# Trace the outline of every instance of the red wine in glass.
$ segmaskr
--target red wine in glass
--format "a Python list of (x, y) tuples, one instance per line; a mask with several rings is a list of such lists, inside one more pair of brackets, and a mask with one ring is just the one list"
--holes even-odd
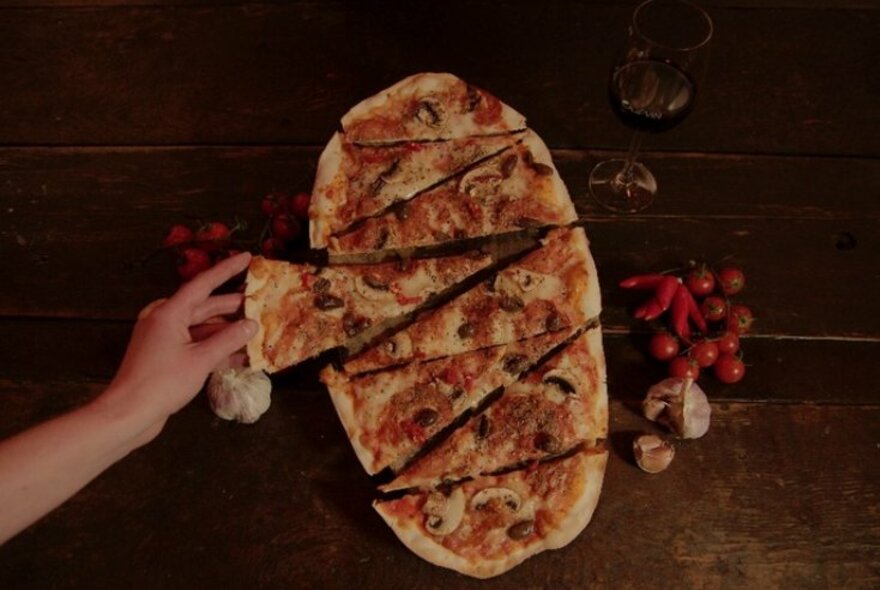
[(687, 73), (664, 61), (651, 59), (629, 62), (614, 70), (609, 85), (609, 92), (612, 108), (624, 124), (636, 130), (654, 133), (665, 131), (679, 124), (691, 111), (694, 101), (696, 86)]
[(633, 213), (643, 210), (653, 202), (657, 191), (657, 182), (650, 170), (637, 159), (642, 139), (646, 133), (658, 133), (668, 130), (682, 122), (692, 110), (696, 94), (697, 82), (705, 72), (713, 25), (707, 13), (688, 0), (646, 0), (635, 9), (627, 34), (626, 41), (613, 68), (608, 85), (611, 106), (620, 120), (634, 131), (626, 159), (608, 159), (597, 164), (591, 172), (588, 186), (593, 199), (606, 209), (619, 213)]

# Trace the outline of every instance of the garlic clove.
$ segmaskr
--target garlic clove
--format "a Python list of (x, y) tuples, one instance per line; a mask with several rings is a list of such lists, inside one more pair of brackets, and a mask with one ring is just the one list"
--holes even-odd
[(633, 451), (637, 465), (644, 471), (648, 473), (658, 473), (666, 469), (669, 465), (674, 457), (675, 449), (670, 442), (656, 435), (650, 434), (643, 434), (635, 438), (633, 445)]
[(246, 368), (229, 368), (216, 371), (211, 374), (207, 387), (207, 394), (212, 411), (220, 418), (248, 424), (256, 422), (269, 407), (271, 402), (271, 382), (269, 378), (263, 371)]
[(708, 430), (710, 423), (711, 407), (703, 390), (691, 379), (670, 378), (662, 381), (651, 387), (643, 403), (643, 412), (646, 418), (659, 423), (665, 426), (679, 437), (688, 439), (702, 437)]

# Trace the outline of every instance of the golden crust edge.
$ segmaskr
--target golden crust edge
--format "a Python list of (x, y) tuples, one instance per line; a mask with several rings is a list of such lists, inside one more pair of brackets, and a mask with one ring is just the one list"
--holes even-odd
[(349, 440), (356, 455), (365, 470), (370, 476), (381, 470), (381, 467), (377, 467), (373, 452), (359, 441), (362, 431), (356, 418), (356, 414), (352, 399), (354, 386), (344, 373), (331, 366), (327, 366), (320, 372), (320, 378), (327, 388), (335, 410), (345, 430)]
[(578, 498), (568, 510), (567, 515), (559, 527), (541, 541), (498, 559), (481, 561), (475, 564), (449, 550), (421, 532), (417, 526), (400, 526), (391, 514), (382, 509), (383, 503), (374, 500), (373, 506), (403, 544), (414, 553), (432, 564), (447, 568), (472, 577), (483, 579), (494, 577), (506, 572), (533, 556), (546, 550), (559, 549), (569, 544), (584, 530), (591, 520), (598, 502), (601, 492), (608, 455), (606, 451), (601, 453), (581, 453), (580, 462), (583, 470), (584, 486)]
[(309, 232), (310, 246), (315, 249), (326, 249), (331, 232), (330, 221), (339, 204), (333, 203), (329, 197), (329, 192), (332, 184), (336, 182), (341, 172), (343, 158), (342, 141), (342, 134), (336, 131), (330, 139), (319, 157), (309, 210)]
[(561, 224), (573, 223), (577, 218), (575, 207), (567, 188), (554, 162), (548, 147), (540, 136), (532, 129), (528, 129), (521, 143), (531, 151), (536, 160), (551, 166), (554, 171), (552, 178), (552, 194), (555, 198), (552, 204), (558, 207), (562, 213)]

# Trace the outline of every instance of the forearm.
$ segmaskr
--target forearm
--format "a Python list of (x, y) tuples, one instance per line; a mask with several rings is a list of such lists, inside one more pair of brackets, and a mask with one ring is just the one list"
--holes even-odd
[(0, 545), (4, 542), (64, 502), (107, 468), (139, 446), (151, 440), (161, 428), (162, 424), (136, 414), (117, 401), (124, 399), (125, 395), (115, 395), (119, 386), (114, 386), (94, 401), (78, 409), (40, 425), (0, 443)]

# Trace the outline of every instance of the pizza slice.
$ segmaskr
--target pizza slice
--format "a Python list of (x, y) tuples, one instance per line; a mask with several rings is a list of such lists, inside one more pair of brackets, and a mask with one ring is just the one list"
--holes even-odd
[(504, 573), (537, 553), (566, 546), (582, 532), (591, 519), (599, 499), (608, 455), (606, 450), (586, 449), (566, 458), (540, 464), (535, 467), (495, 476), (478, 477), (444, 492), (436, 489), (425, 490), (390, 501), (376, 501), (373, 506), (407, 548), (429, 562), (478, 578), (487, 578)]
[(521, 134), (481, 138), (470, 138), (428, 143), (408, 143), (396, 146), (378, 147), (357, 146), (346, 140), (340, 133), (336, 133), (331, 139), (319, 159), (309, 212), (311, 247), (325, 248), (331, 235), (343, 231), (359, 220), (380, 214), (392, 204), (407, 200), (462, 172), (480, 161), (508, 149), (521, 139)]
[(458, 239), (479, 237), (551, 225), (567, 225), (578, 218), (564, 183), (552, 162), (551, 154), (542, 140), (533, 131), (527, 131), (521, 143), (492, 157), (466, 173), (412, 199), (379, 216), (367, 219), (350, 231), (329, 239), (329, 251), (333, 253), (359, 253), (377, 250), (431, 245)]
[(595, 268), (583, 228), (567, 229), (560, 228), (551, 231), (538, 249), (501, 271), (494, 277), (457, 297), (449, 303), (418, 318), (414, 323), (344, 363), (344, 370), (351, 375), (412, 361), (433, 359), (512, 342), (545, 333), (581, 326), (598, 316), (601, 308), (599, 289)]
[(335, 407), (358, 457), (368, 473), (374, 474), (387, 467), (397, 470), (421, 448), (425, 442), (448, 426), (465, 411), (474, 409), (491, 393), (516, 381), (521, 374), (533, 366), (571, 335), (572, 331), (559, 331), (516, 342), (426, 362), (416, 362), (390, 370), (352, 378), (330, 366), (321, 372), (321, 379), (327, 386)]
[(443, 291), (490, 264), (492, 260), (488, 255), (465, 255), (367, 265), (344, 265), (321, 268), (306, 264), (294, 264), (257, 257), (251, 261), (246, 280), (244, 315), (259, 322), (258, 333), (248, 344), (247, 351), (251, 367), (272, 372), (291, 366), (344, 343), (372, 325), (414, 310), (430, 296)]
[(601, 330), (598, 326), (586, 331), (571, 344), (524, 378), (507, 388), (499, 399), (482, 413), (474, 417), (440, 444), (401, 472), (397, 478), (381, 488), (385, 492), (415, 487), (424, 488), (490, 473), (519, 464), (540, 460), (565, 452), (584, 442), (591, 444), (607, 437), (608, 415), (606, 375)]
[(477, 136), (495, 135), (525, 129), (526, 122), (524, 117), (489, 93), (467, 83), (454, 75), (445, 73), (420, 73), (404, 79), (383, 91), (357, 104), (341, 120), (346, 137), (354, 143), (371, 145), (410, 141), (430, 141)]

